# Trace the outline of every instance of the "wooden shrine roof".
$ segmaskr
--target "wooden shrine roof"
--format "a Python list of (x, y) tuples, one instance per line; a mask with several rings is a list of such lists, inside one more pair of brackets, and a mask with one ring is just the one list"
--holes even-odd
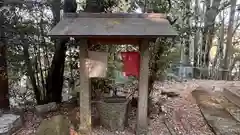
[(130, 37), (139, 38), (154, 38), (162, 36), (176, 36), (177, 34), (176, 32), (169, 23), (164, 14), (157, 14), (153, 13), (147, 14), (139, 14), (115, 13), (109, 14), (111, 13), (78, 13), (80, 14), (72, 13), (66, 13), (63, 18), (48, 34), (49, 36), (66, 37), (106, 37), (104, 38), (111, 37), (125, 37), (132, 38)]

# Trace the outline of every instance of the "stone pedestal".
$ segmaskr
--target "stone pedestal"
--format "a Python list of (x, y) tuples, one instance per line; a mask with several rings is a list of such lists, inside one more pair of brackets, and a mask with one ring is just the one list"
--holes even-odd
[(97, 104), (98, 111), (100, 116), (100, 122), (104, 127), (110, 129), (108, 130), (114, 131), (118, 130), (119, 131), (123, 131), (125, 127), (126, 125), (127, 127), (128, 111), (129, 100), (128, 100), (124, 98), (118, 98), (108, 97), (110, 98), (106, 98), (102, 101), (99, 101)]

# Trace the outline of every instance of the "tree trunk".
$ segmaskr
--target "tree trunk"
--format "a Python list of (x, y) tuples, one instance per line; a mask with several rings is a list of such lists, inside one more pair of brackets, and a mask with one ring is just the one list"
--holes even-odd
[[(30, 58), (29, 55), (28, 48), (29, 50), (29, 44), (24, 42), (21, 44), (23, 44), (22, 47), (23, 45), (24, 58), (26, 63), (28, 78), (29, 76), (32, 85), (35, 96), (37, 103), (38, 104), (44, 104), (44, 102), (43, 95), (42, 95), (40, 90), (38, 86), (37, 87), (37, 82), (35, 77), (34, 75), (34, 71), (32, 67), (32, 64), (29, 58)], [(24, 41), (24, 38), (22, 34), (21, 37), (22, 35), (21, 40)]]
[(213, 68), (215, 75), (214, 74), (215, 79), (219, 79), (222, 77), (218, 75), (222, 74), (220, 73), (219, 72), (219, 67), (221, 67), (221, 63), (223, 56), (223, 52), (224, 36), (225, 33), (224, 28), (225, 24), (225, 20), (222, 15), (222, 12), (220, 16), (219, 14), (219, 20), (221, 20), (220, 32), (219, 33), (217, 52), (213, 62)]
[(8, 109), (9, 107), (8, 90), (8, 78), (7, 69), (6, 52), (6, 44), (5, 46), (4, 42), (0, 41), (0, 108)]
[(225, 51), (224, 62), (222, 66), (223, 66), (223, 71), (222, 78), (226, 80), (228, 80), (229, 73), (228, 69), (229, 71), (229, 65), (230, 57), (232, 56), (231, 52), (232, 54), (232, 43), (233, 31), (233, 27), (235, 15), (236, 4), (236, 0), (231, 0), (231, 9), (229, 19), (228, 29), (227, 36), (227, 40), (226, 47)]
[[(190, 39), (191, 35), (190, 31), (187, 31), (187, 36), (184, 40), (184, 56), (183, 65), (185, 66), (189, 66), (190, 64), (190, 44), (191, 46)], [(185, 21), (184, 19), (183, 22), (184, 20), (184, 25), (187, 25), (188, 28), (191, 28), (191, 24), (190, 19), (191, 19), (190, 17), (186, 17)], [(185, 6), (186, 14), (189, 10), (190, 12), (191, 1), (187, 1)]]
[(104, 12), (104, 0), (86, 0), (86, 5), (85, 12), (89, 12), (96, 13)]
[[(7, 68), (6, 51), (7, 50), (6, 46), (5, 37), (5, 33), (3, 27), (0, 27), (0, 109), (7, 109), (9, 108), (8, 85), (8, 79)], [(0, 26), (3, 26), (4, 24), (4, 19), (3, 14), (0, 14)]]
[[(48, 102), (56, 102), (58, 103), (62, 101), (62, 90), (64, 78), (63, 76), (64, 70), (65, 57), (66, 55), (65, 53), (67, 48), (66, 47), (65, 45), (68, 41), (68, 39), (61, 39), (57, 41), (56, 42), (56, 50), (53, 58), (51, 67), (48, 74), (46, 81), (47, 82), (46, 85), (48, 100)], [(103, 3), (103, 1), (95, 0), (87, 0), (86, 4), (87, 3), (85, 11), (90, 12), (104, 12)], [(56, 0), (51, 4), (53, 4), (52, 8), (54, 16), (54, 24), (58, 24), (56, 23), (60, 20), (60, 16), (59, 14), (60, 10), (60, 6), (59, 8), (53, 5), (59, 5), (60, 0)], [(76, 1), (73, 0), (72, 2), (74, 2), (72, 4), (68, 2), (65, 1), (64, 3), (69, 5), (63, 5), (66, 6), (74, 6), (72, 7), (68, 7), (64, 12), (70, 12), (74, 11)], [(74, 9), (72, 10), (71, 8), (72, 8)]]
[[(55, 41), (55, 45), (56, 49), (54, 54), (52, 62), (46, 81), (46, 91), (47, 89), (48, 102), (55, 102), (60, 103), (62, 100), (62, 91), (64, 78), (63, 76), (65, 64), (66, 50), (67, 48), (65, 44), (68, 42), (68, 38), (66, 39), (60, 39)], [(61, 0), (54, 0), (52, 3), (52, 10), (54, 17), (54, 24), (56, 24), (59, 22), (60, 18), (60, 6), (55, 6), (57, 5), (61, 5)], [(73, 6), (77, 2), (74, 0), (71, 1), (74, 3), (67, 5), (63, 5), (66, 6)], [(77, 7), (70, 7), (67, 9), (75, 8)]]
[(194, 56), (193, 60), (194, 60), (193, 64), (194, 68), (193, 73), (193, 77), (196, 78), (200, 75), (197, 74), (197, 68), (196, 68), (198, 65), (198, 51), (200, 36), (200, 29), (198, 24), (199, 22), (199, 7), (200, 9), (199, 4), (199, 0), (195, 0), (195, 6), (194, 11), (195, 9), (194, 13), (195, 11), (195, 22), (196, 26), (195, 24), (196, 29), (194, 37)]
[(62, 100), (62, 90), (64, 78), (63, 75), (64, 71), (65, 55), (66, 57), (65, 51), (66, 53), (66, 46), (65, 44), (67, 43), (68, 39), (61, 39), (58, 44), (53, 58), (51, 67), (48, 74), (46, 81), (47, 82), (46, 85), (48, 100), (48, 102), (55, 102), (60, 103)]
[(202, 58), (203, 64), (207, 67), (209, 64), (209, 52), (212, 45), (214, 32), (215, 19), (218, 13), (218, 11), (220, 4), (221, 0), (213, 0), (212, 5), (211, 7), (211, 1), (207, 0), (205, 0), (206, 6), (205, 18), (204, 23), (203, 40), (203, 48), (202, 48), (205, 53), (204, 53)]

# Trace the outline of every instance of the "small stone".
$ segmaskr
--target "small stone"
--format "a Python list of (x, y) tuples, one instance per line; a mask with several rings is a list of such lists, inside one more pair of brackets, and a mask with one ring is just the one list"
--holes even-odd
[(70, 129), (71, 125), (69, 120), (63, 116), (62, 115), (58, 115), (51, 118), (52, 119), (42, 121), (37, 131), (36, 135), (69, 135), (70, 131)]

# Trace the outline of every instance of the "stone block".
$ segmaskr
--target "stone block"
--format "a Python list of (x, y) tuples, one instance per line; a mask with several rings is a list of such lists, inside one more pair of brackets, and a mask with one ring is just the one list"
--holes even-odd
[(20, 115), (8, 114), (3, 114), (0, 118), (0, 135), (11, 135), (22, 126), (23, 122), (21, 117)]
[(48, 120), (43, 120), (40, 125), (37, 131), (36, 135), (69, 135), (70, 131), (70, 129), (71, 125), (69, 120), (63, 116), (62, 115), (59, 115), (55, 116)]
[(35, 106), (36, 113), (39, 115), (45, 113), (52, 111), (56, 111), (57, 109), (57, 104), (54, 102), (46, 104), (42, 105), (39, 105)]
[(129, 100), (122, 98), (115, 98), (111, 97), (113, 98), (106, 98), (102, 101), (99, 101), (97, 104), (98, 111), (100, 116), (100, 123), (105, 127), (112, 131), (117, 131), (115, 130), (122, 131), (123, 131), (128, 122), (127, 121), (128, 118)]

